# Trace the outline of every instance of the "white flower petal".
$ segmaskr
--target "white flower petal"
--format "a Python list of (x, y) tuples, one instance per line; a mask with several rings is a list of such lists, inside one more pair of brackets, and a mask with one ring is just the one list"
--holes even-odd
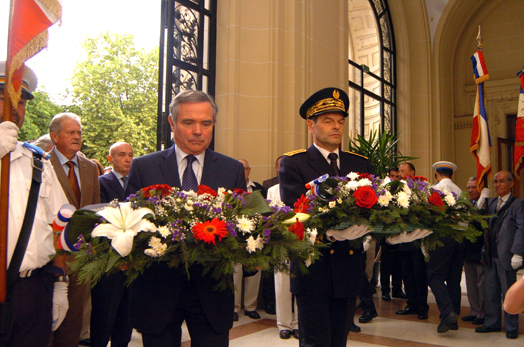
[(121, 233), (118, 233), (118, 235), (112, 239), (111, 246), (123, 257), (127, 256), (131, 251), (132, 249), (134, 236), (133, 233), (125, 232)]
[(91, 234), (92, 237), (107, 237), (111, 239), (114, 237), (117, 232), (121, 231), (121, 229), (111, 224), (105, 223), (101, 223), (103, 224), (99, 224), (96, 228), (95, 227)]

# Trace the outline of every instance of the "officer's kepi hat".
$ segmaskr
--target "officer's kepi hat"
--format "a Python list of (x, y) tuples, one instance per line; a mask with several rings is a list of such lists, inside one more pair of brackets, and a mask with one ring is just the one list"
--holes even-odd
[(327, 113), (336, 112), (341, 113), (344, 117), (348, 116), (349, 99), (346, 92), (337, 88), (326, 88), (316, 92), (307, 99), (300, 108), (300, 116), (306, 120)]
[[(36, 89), (37, 83), (37, 77), (33, 70), (25, 65), (22, 78), (22, 90), (26, 96), (28, 100), (34, 99), (32, 92)], [(6, 77), (6, 72), (5, 74), (6, 66), (6, 61), (0, 61), (0, 89), (3, 89), (5, 87)]]
[(455, 165), (454, 163), (447, 161), (440, 161), (435, 163), (434, 163), (432, 167), (435, 171), (439, 169), (448, 169), (453, 171), (454, 173), (457, 169), (456, 163)]

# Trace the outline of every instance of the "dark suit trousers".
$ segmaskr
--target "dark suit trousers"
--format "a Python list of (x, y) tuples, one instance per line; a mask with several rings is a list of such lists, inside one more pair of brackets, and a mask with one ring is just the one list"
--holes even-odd
[[(516, 275), (517, 271), (506, 271), (501, 265), (498, 258), (492, 258), (492, 266), (485, 266), (484, 277), (484, 300), (486, 317), (484, 325), (490, 328), (501, 328), (501, 320), (502, 302), (505, 298), (506, 292), (516, 281)], [(512, 331), (518, 329), (518, 315), (511, 315), (504, 311), (504, 324), (507, 331)]]
[(402, 293), (402, 277), (400, 263), (398, 259), (398, 253), (395, 251), (385, 251), (383, 247), (382, 252), (382, 258), (380, 264), (380, 280), (382, 296), (390, 293), (390, 284), (392, 288), (393, 295), (396, 295)]
[(461, 292), (461, 285), (460, 287), (464, 254), (464, 250), (463, 245), (454, 240), (449, 238), (441, 239), (445, 246), (438, 247), (430, 252), (430, 258), (427, 267), (427, 275), (429, 286), (434, 294), (441, 317), (445, 317), (453, 311), (458, 315), (460, 314)]
[(229, 331), (219, 334), (214, 331), (205, 315), (194, 283), (190, 281), (181, 281), (183, 287), (181, 293), (183, 297), (178, 303), (168, 324), (164, 330), (159, 335), (147, 334), (142, 334), (143, 344), (144, 347), (181, 347), (181, 341), (182, 333), (181, 326), (185, 319), (191, 339), (191, 347), (227, 347), (229, 344)]
[(131, 339), (132, 329), (130, 317), (129, 288), (125, 286), (126, 276), (121, 272), (117, 272), (103, 277), (91, 290), (92, 309), (90, 327), (90, 333), (91, 347), (106, 347), (110, 339), (112, 347), (126, 347)]
[[(345, 347), (347, 342), (348, 326), (352, 322), (348, 322), (348, 308), (355, 305), (355, 298), (334, 298), (330, 296), (316, 295), (303, 295), (295, 294), (298, 310), (300, 340), (299, 347)], [(329, 317), (329, 319), (318, 319), (318, 317)]]
[[(373, 284), (369, 281), (365, 273), (362, 277), (362, 283), (360, 295), (359, 295), (361, 302), (360, 306), (362, 307), (363, 311), (371, 314), (376, 313), (376, 309), (374, 304), (373, 297), (374, 288)], [(362, 271), (365, 272), (366, 258), (368, 256), (372, 256), (372, 254), (367, 252), (362, 255), (363, 259), (363, 266)]]
[(398, 256), (401, 264), (402, 276), (404, 282), (406, 294), (408, 298), (407, 302), (407, 306), (416, 310), (420, 313), (427, 313), (429, 307), (427, 304), (428, 286), (427, 281), (425, 260), (421, 250), (417, 248), (413, 251), (406, 251), (408, 252), (399, 251)]

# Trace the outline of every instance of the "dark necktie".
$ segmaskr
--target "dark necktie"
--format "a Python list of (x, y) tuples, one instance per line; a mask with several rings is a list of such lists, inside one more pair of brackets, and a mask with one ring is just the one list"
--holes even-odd
[(193, 170), (192, 164), (195, 159), (196, 161), (196, 157), (193, 155), (189, 155), (185, 157), (187, 161), (187, 166), (183, 174), (182, 181), (182, 190), (186, 191), (193, 190), (194, 192), (198, 192), (198, 184), (197, 179)]
[(78, 181), (76, 174), (74, 170), (75, 163), (73, 161), (69, 161), (65, 164), (67, 164), (69, 168), (68, 178), (73, 191), (75, 196), (77, 200), (78, 205), (80, 205), (81, 193)]
[(329, 153), (328, 157), (330, 160), (331, 167), (332, 167), (334, 171), (336, 176), (339, 176), (340, 174), (340, 172), (337, 165), (337, 161), (338, 155), (335, 153)]
[(126, 190), (127, 186), (128, 178), (127, 176), (123, 176), (122, 178), (121, 176), (121, 179), (124, 191)]

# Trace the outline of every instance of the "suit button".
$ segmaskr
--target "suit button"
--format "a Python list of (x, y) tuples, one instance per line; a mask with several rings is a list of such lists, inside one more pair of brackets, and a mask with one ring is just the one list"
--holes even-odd
[(334, 254), (335, 251), (332, 249), (330, 252), (330, 254)]
[(352, 251), (351, 249), (349, 252), (350, 255), (353, 255), (354, 253), (353, 249)]

